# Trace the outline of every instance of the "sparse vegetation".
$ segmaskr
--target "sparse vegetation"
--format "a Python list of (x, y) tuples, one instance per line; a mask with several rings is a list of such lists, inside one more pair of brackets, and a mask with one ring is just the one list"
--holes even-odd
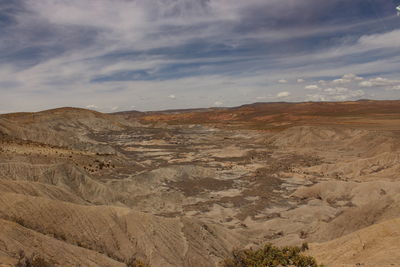
[(16, 267), (50, 267), (54, 265), (52, 264), (46, 260), (41, 256), (35, 253), (30, 256), (26, 256), (25, 252), (21, 250), (19, 253), (19, 259), (17, 265), (16, 263)]
[(308, 244), (304, 243), (301, 247), (287, 247), (279, 248), (269, 244), (264, 245), (262, 248), (255, 250), (251, 249), (239, 250), (234, 250), (230, 258), (225, 259), (222, 263), (222, 267), (272, 267), (285, 266), (308, 267), (321, 267), (321, 265), (318, 265), (316, 261), (313, 257), (302, 254), (302, 252), (308, 249)]
[(136, 258), (137, 257), (134, 257), (130, 259), (126, 262), (127, 267), (152, 267), (147, 263), (145, 263), (145, 262), (141, 260)]

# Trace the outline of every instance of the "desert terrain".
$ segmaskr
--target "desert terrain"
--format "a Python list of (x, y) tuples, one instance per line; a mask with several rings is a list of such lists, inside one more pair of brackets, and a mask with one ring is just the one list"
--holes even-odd
[(21, 250), (26, 255), (39, 255), (55, 266), (126, 266), (131, 259), (139, 259), (153, 266), (216, 266), (236, 248), (256, 248), (268, 242), (278, 246), (309, 244), (308, 254), (316, 258), (318, 263), (333, 267), (346, 266), (400, 266), (400, 101), (364, 101), (355, 102), (259, 103), (233, 108), (158, 111), (154, 112), (124, 112), (108, 114), (77, 108), (63, 108), (34, 113), (0, 114), (0, 266), (16, 266), (21, 256)]

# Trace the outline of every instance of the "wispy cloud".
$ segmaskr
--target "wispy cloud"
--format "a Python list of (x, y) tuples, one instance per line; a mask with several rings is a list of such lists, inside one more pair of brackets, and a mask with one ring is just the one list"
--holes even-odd
[[(312, 99), (354, 99), (358, 97), (372, 97), (398, 98), (396, 77), (400, 68), (400, 33), (398, 18), (394, 18), (393, 5), (381, 0), (372, 5), (360, 0), (348, 1), (334, 0), (327, 2), (316, 0), (257, 0), (239, 1), (217, 0), (173, 0), (169, 1), (121, 0), (18, 0), (0, 2), (0, 104), (5, 111), (35, 110), (59, 106), (95, 106), (87, 103), (87, 98), (100, 110), (105, 111), (129, 109), (133, 106), (140, 110), (209, 106), (221, 101), (225, 105), (236, 105), (256, 101), (261, 97), (268, 101), (290, 100), (297, 101)], [(166, 101), (161, 96), (168, 96), (176, 101)], [(348, 92), (339, 92), (337, 88), (347, 88)], [(311, 98), (309, 88), (317, 91)], [(384, 78), (392, 83), (382, 85)], [(377, 94), (379, 89), (385, 92)]]

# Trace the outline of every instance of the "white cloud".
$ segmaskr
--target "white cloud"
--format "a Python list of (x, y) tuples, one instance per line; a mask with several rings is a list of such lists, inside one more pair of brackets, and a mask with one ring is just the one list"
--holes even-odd
[(176, 99), (176, 96), (172, 94), (167, 97), (171, 99)]
[(355, 81), (359, 81), (363, 80), (363, 78), (351, 73), (350, 73), (342, 76), (341, 78), (333, 80), (332, 83), (333, 84), (346, 84), (351, 83)]
[(328, 88), (324, 89), (324, 92), (327, 92), (329, 94), (336, 94), (348, 92), (350, 90), (347, 88), (341, 87), (337, 87), (335, 88)]
[(304, 89), (311, 90), (316, 90), (320, 89), (319, 86), (315, 85), (309, 85), (304, 87), (306, 88)]
[(334, 84), (342, 84), (349, 83), (352, 81), (348, 79), (336, 79), (331, 82)]
[(352, 80), (359, 81), (365, 79), (361, 77), (351, 73), (349, 74), (347, 74), (343, 75), (342, 79), (348, 80)]
[(213, 106), (222, 106), (223, 104), (223, 102), (219, 101), (215, 101), (217, 102), (214, 102)]
[(357, 75), (350, 73), (348, 74), (344, 74), (342, 78), (344, 79), (348, 79), (351, 80), (357, 77), (355, 76)]
[(87, 105), (86, 108), (93, 109), (97, 109), (98, 107), (96, 105), (92, 104), (91, 105)]
[(400, 85), (400, 80), (391, 80), (386, 78), (378, 77), (377, 78), (373, 78), (359, 83), (360, 86), (363, 87), (379, 87), (394, 86), (398, 84)]
[(288, 81), (284, 79), (281, 79), (277, 81), (279, 82), (277, 83), (284, 84), (288, 83)]
[(115, 106), (110, 109), (113, 111), (117, 111), (119, 108), (119, 106)]
[(297, 78), (297, 83), (303, 83), (306, 81), (303, 79), (299, 78), (298, 80)]
[(362, 90), (351, 90), (347, 88), (343, 87), (336, 87), (334, 88), (328, 88), (324, 89), (321, 93), (308, 95), (308, 99), (312, 101), (340, 101), (355, 100), (365, 95), (365, 92)]
[(363, 80), (363, 78), (352, 73), (348, 73), (341, 76), (341, 78), (332, 79), (320, 80), (318, 82), (319, 85), (323, 87), (328, 86), (332, 86), (336, 87), (341, 85), (352, 86), (354, 83), (359, 82)]
[(283, 98), (288, 97), (292, 94), (290, 92), (284, 91), (282, 92), (277, 93), (277, 95), (275, 95), (279, 98)]
[(360, 83), (359, 82), (359, 86), (364, 87), (371, 87), (375, 85), (370, 81), (364, 81)]

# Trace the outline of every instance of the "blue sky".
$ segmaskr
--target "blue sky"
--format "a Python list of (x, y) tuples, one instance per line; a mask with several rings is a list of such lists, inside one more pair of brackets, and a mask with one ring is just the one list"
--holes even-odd
[(339, 101), (361, 99), (400, 99), (400, 17), (396, 16), (395, 8), (400, 1), (382, 0), (248, 0), (244, 1), (230, 0), (0, 0), (0, 113), (19, 111), (34, 111), (63, 106), (85, 107), (107, 112), (126, 110), (151, 110), (219, 106), (232, 106), (255, 102), (290, 101)]

